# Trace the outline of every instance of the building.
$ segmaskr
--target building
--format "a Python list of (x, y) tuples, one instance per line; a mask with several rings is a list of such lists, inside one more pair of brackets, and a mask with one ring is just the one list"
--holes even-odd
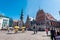
[(23, 22), (20, 20), (18, 20), (18, 23), (19, 29), (22, 29)]
[(21, 27), (24, 26), (24, 20), (23, 22), (24, 16), (23, 12), (24, 13), (22, 8), (20, 18), (21, 23), (19, 24), (22, 24)]
[(44, 29), (54, 27), (59, 26), (59, 22), (50, 14), (49, 13), (45, 13), (44, 11), (39, 9), (36, 16), (36, 23), (38, 28), (40, 29)]
[(11, 18), (9, 18), (9, 27), (13, 27), (13, 19)]
[(18, 20), (13, 20), (13, 28), (15, 26), (19, 26), (19, 29), (23, 28), (22, 27), (22, 21)]
[(8, 17), (1, 15), (0, 16), (0, 29), (7, 29), (8, 26), (9, 28), (9, 17)]
[(29, 22), (31, 22), (28, 14), (26, 21), (25, 26), (26, 24), (26, 28), (30, 29), (31, 27), (31, 23)]
[(18, 20), (13, 20), (13, 26), (18, 26)]
[(44, 11), (39, 9), (36, 16), (36, 21), (37, 27), (40, 29), (38, 30), (46, 29), (46, 19), (45, 12)]
[(46, 20), (50, 20), (57, 21), (51, 14), (47, 13), (46, 14)]
[(36, 21), (37, 25), (44, 24), (45, 22), (45, 14), (43, 10), (38, 10), (36, 17)]

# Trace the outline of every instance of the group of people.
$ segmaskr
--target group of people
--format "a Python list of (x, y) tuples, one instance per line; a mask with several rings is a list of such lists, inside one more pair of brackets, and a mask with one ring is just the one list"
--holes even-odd
[[(56, 40), (56, 37), (59, 36), (60, 36), (60, 30), (56, 30), (55, 28), (51, 28), (50, 31), (51, 36), (51, 40)], [(46, 29), (46, 33), (48, 36), (48, 29)]]

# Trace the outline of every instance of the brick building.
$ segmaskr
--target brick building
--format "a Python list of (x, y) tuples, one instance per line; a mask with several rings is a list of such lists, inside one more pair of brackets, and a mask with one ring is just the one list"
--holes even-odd
[(38, 27), (38, 28), (43, 29), (54, 27), (59, 27), (60, 26), (60, 22), (57, 21), (51, 14), (47, 13), (46, 13), (42, 10), (38, 10), (36, 17), (36, 23)]
[(13, 20), (13, 26), (18, 26), (18, 20)]
[(30, 19), (28, 14), (26, 21), (26, 25), (25, 23), (26, 27), (26, 28), (30, 28), (31, 27), (30, 24)]

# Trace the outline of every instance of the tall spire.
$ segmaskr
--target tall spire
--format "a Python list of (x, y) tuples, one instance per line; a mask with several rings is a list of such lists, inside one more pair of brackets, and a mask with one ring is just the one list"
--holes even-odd
[(27, 15), (27, 20), (29, 20), (29, 15)]
[(27, 29), (30, 25), (30, 22), (29, 15), (27, 15), (26, 24)]
[(20, 18), (22, 22), (23, 20), (23, 8), (21, 11), (21, 15)]
[(22, 8), (21, 13), (20, 19), (23, 27), (24, 26), (23, 15), (24, 17), (23, 13), (24, 13)]

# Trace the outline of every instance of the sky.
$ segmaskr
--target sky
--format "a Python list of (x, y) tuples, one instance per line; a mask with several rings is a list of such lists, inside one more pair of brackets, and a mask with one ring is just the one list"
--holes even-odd
[(33, 18), (35, 18), (38, 10), (41, 9), (43, 9), (45, 13), (50, 13), (55, 19), (60, 20), (60, 14), (59, 16), (60, 6), (60, 0), (0, 0), (0, 14), (2, 14), (11, 18), (13, 18), (13, 20), (19, 20), (20, 18), (20, 16), (22, 8), (23, 8), (24, 12), (24, 23), (26, 20), (27, 15), (28, 15)]

